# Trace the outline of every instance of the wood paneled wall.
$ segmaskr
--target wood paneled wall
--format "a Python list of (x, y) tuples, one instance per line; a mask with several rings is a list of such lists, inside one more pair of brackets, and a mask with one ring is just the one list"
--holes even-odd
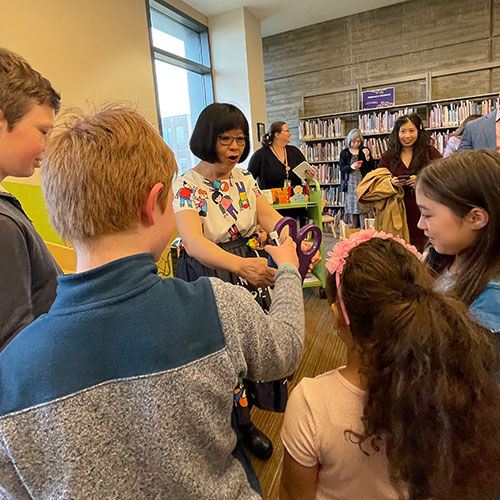
[[(407, 2), (313, 25), (264, 38), (263, 47), (268, 123), (278, 120), (287, 121), (293, 133), (292, 143), (298, 143), (298, 116), (303, 94), (362, 83), (493, 61), (500, 60), (500, 0), (414, 0)], [(436, 99), (485, 93), (500, 90), (500, 68), (433, 79), (432, 98)], [(314, 115), (356, 109), (356, 94), (351, 92), (307, 100), (305, 114)], [(396, 84), (396, 103), (416, 102), (425, 99), (425, 85), (421, 81), (411, 84)]]

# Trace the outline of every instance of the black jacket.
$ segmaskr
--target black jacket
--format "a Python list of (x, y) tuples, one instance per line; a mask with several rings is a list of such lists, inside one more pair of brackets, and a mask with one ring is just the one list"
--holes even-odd
[[(248, 169), (257, 181), (261, 189), (282, 188), (285, 180), (287, 178), (285, 165), (280, 162), (269, 147), (262, 147), (254, 153), (250, 159)], [(292, 186), (299, 185), (303, 181), (291, 170), (306, 160), (300, 150), (294, 146), (287, 145), (286, 148), (288, 163), (290, 170), (288, 176), (291, 182)]]
[[(346, 148), (341, 151), (340, 156), (339, 165), (342, 175), (342, 180), (348, 181), (350, 173), (352, 172), (351, 164), (352, 154), (348, 148)], [(369, 160), (367, 160), (361, 147), (358, 154), (358, 160), (363, 162), (362, 166), (359, 169), (363, 177), (375, 167), (375, 162), (371, 155)]]

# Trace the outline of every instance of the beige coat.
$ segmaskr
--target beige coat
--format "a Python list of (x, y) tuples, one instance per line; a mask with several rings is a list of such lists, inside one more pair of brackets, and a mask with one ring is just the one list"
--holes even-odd
[(359, 204), (370, 204), (374, 206), (376, 210), (375, 229), (389, 233), (402, 237), (405, 241), (409, 242), (409, 232), (406, 217), (406, 212), (404, 202), (404, 192), (403, 188), (394, 186), (391, 181), (392, 175), (390, 171), (386, 168), (377, 168), (366, 175), (358, 185), (356, 192)]

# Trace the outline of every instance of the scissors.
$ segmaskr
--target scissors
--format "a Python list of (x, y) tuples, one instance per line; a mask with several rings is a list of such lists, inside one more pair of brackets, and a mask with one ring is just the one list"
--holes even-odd
[[(304, 280), (312, 259), (320, 246), (322, 239), (322, 232), (320, 228), (314, 225), (310, 224), (303, 227), (297, 233), (297, 221), (290, 217), (283, 217), (276, 223), (274, 230), (280, 235), (285, 226), (289, 226), (289, 236), (295, 241), (297, 249), (297, 253), (299, 260), (299, 272)], [(302, 250), (302, 243), (307, 237), (308, 233), (313, 233), (313, 242), (311, 247), (306, 250)]]

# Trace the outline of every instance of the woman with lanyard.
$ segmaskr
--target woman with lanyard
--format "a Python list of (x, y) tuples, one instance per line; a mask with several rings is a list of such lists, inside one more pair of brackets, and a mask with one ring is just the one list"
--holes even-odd
[[(306, 161), (304, 156), (298, 148), (289, 144), (291, 136), (291, 133), (286, 123), (282, 121), (278, 121), (271, 124), (269, 131), (263, 136), (262, 143), (262, 147), (253, 154), (250, 160), (248, 169), (257, 181), (261, 189), (282, 188), (285, 184), (293, 186), (301, 184), (301, 180), (293, 171), (294, 168), (304, 161)], [(315, 173), (315, 169), (311, 169), (305, 172), (306, 177), (310, 179), (314, 177)]]

